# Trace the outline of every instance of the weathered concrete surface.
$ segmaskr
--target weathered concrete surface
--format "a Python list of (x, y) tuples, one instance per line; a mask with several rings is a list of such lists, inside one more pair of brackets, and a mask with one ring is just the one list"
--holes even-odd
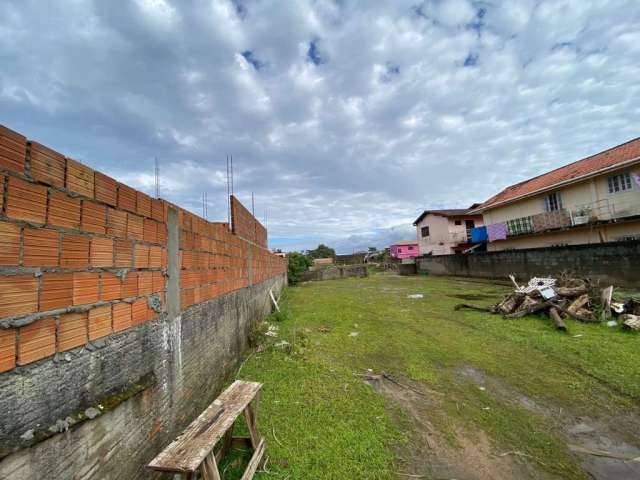
[(222, 388), (224, 380), (235, 368), (248, 345), (248, 337), (253, 325), (271, 311), (269, 289), (279, 292), (287, 283), (284, 275), (195, 306), (172, 319), (169, 314), (105, 339), (93, 352), (86, 348), (77, 349), (56, 360), (49, 358), (0, 376), (0, 444), (4, 450), (27, 444), (31, 432), (38, 432), (90, 407), (97, 407), (102, 397), (130, 388), (144, 376), (153, 378), (152, 385), (114, 408), (69, 430), (11, 454), (0, 461), (0, 478), (15, 479), (35, 478), (76, 479), (133, 479), (153, 476), (144, 466), (215, 398)]
[(309, 270), (303, 273), (301, 280), (304, 281), (319, 281), (330, 280), (353, 277), (364, 277), (368, 276), (367, 266), (363, 264), (363, 265), (332, 266), (316, 269)]
[(438, 275), (447, 275), (506, 279), (510, 273), (521, 279), (528, 279), (533, 276), (556, 275), (560, 272), (565, 271), (617, 286), (640, 287), (640, 241), (631, 241), (589, 245), (581, 245), (466, 254), (430, 256), (417, 258), (418, 271)]

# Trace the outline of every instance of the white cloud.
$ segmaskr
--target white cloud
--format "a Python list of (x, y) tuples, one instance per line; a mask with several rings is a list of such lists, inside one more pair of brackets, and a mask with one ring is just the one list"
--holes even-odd
[[(0, 3), (0, 122), (152, 194), (154, 156), (161, 159), (162, 195), (200, 213), (202, 193), (207, 190), (213, 215), (225, 220), (225, 156), (234, 154), (237, 192), (247, 204), (255, 191), (257, 216), (268, 212), (270, 235), (281, 242), (306, 248), (325, 240), (349, 251), (348, 244), (386, 242), (411, 233), (411, 222), (423, 208), (462, 207), (486, 199), (504, 186), (635, 137), (640, 119), (640, 37), (640, 5), (634, 0), (476, 2), (469, 0), (400, 0), (392, 2), (309, 0), (278, 6), (266, 0), (225, 0), (189, 3), (161, 0), (143, 0), (113, 6), (111, 2), (52, 2), (45, 15), (38, 2), (11, 0)], [(316, 64), (308, 57), (311, 41), (323, 62)]]

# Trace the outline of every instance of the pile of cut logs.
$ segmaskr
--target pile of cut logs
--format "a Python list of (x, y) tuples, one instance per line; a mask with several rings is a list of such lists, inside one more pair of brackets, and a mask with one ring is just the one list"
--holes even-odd
[(513, 276), (510, 277), (516, 288), (514, 292), (508, 295), (501, 301), (494, 305), (486, 307), (469, 304), (457, 304), (454, 310), (467, 309), (483, 311), (501, 315), (506, 319), (514, 319), (523, 317), (530, 314), (546, 314), (552, 321), (557, 330), (566, 331), (567, 327), (565, 321), (567, 317), (583, 322), (597, 323), (608, 320), (614, 315), (621, 321), (624, 328), (635, 330), (640, 330), (640, 301), (630, 298), (622, 302), (617, 303), (612, 300), (613, 290), (612, 286), (602, 289), (594, 286), (589, 279), (575, 278), (562, 273), (558, 278), (532, 278), (526, 286), (518, 285)]

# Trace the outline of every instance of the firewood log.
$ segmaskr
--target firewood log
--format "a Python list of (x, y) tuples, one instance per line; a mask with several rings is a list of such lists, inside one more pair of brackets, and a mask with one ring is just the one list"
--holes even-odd
[(552, 306), (549, 310), (549, 314), (555, 326), (556, 330), (565, 331), (566, 333), (567, 329), (566, 325), (563, 320), (560, 316), (558, 309)]

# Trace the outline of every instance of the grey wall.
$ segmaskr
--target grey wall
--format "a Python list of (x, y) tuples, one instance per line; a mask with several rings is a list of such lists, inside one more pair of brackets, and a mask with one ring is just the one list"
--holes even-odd
[[(64, 356), (43, 360), (0, 376), (0, 445), (4, 451), (18, 449), (0, 462), (0, 479), (50, 478), (55, 479), (132, 479), (152, 476), (144, 466), (220, 393), (226, 377), (234, 371), (248, 344), (248, 336), (254, 324), (271, 311), (269, 288), (279, 291), (286, 285), (286, 276), (282, 275), (267, 281), (194, 306), (172, 318), (166, 313), (158, 319), (109, 337), (86, 348), (77, 349)], [(61, 430), (76, 418), (76, 413), (97, 405), (107, 395), (122, 402), (112, 409), (106, 408), (101, 415), (77, 424), (64, 433), (41, 433), (57, 423)], [(139, 390), (137, 394), (123, 400), (115, 394)], [(44, 440), (38, 440), (41, 435), (52, 435)]]
[(368, 275), (367, 266), (363, 264), (361, 265), (332, 266), (305, 271), (300, 280), (305, 281), (319, 281), (330, 280), (353, 277), (365, 277)]
[(467, 254), (431, 256), (417, 258), (418, 271), (438, 275), (453, 275), (504, 279), (511, 273), (520, 279), (527, 279), (533, 276), (555, 275), (565, 270), (572, 272), (579, 276), (588, 277), (602, 282), (620, 286), (640, 287), (640, 241), (619, 242), (591, 245), (582, 245)]

